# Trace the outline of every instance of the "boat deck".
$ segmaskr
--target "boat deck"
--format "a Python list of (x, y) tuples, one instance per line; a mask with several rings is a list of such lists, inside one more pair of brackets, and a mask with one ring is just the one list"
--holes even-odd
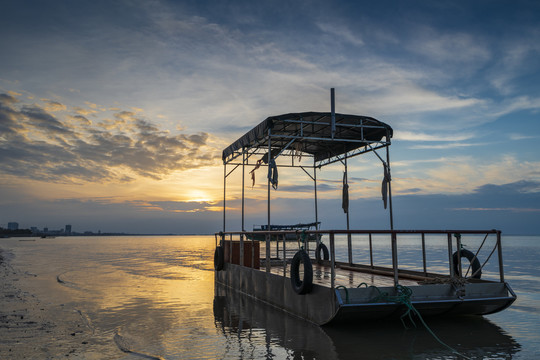
[[(357, 288), (360, 284), (365, 283), (369, 286), (386, 287), (394, 287), (393, 277), (368, 273), (364, 272), (350, 270), (336, 267), (335, 272), (335, 286), (344, 286), (348, 288)], [(313, 264), (313, 284), (315, 284), (327, 287), (331, 287), (331, 267), (314, 263)], [(290, 263), (285, 266), (282, 264), (280, 265), (273, 265), (270, 272), (277, 275), (290, 277)], [(407, 286), (411, 286), (420, 285), (417, 281), (406, 279), (400, 279), (400, 284)], [(260, 270), (264, 271), (265, 267), (261, 267)]]

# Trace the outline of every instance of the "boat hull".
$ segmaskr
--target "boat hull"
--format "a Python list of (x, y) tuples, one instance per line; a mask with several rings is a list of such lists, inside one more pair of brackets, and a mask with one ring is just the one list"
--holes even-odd
[[(395, 287), (344, 288), (333, 289), (315, 283), (311, 292), (301, 296), (293, 290), (289, 277), (273, 273), (227, 263), (222, 271), (215, 271), (215, 282), (299, 317), (319, 325), (323, 325), (335, 322), (352, 322), (360, 320), (389, 319), (402, 317), (408, 310), (406, 304), (378, 296), (382, 293), (392, 298), (398, 295)], [(439, 284), (408, 286), (411, 291), (410, 302), (423, 317), (465, 315), (483, 315), (497, 312), (505, 309), (515, 301), (515, 296), (506, 283), (490, 282), (467, 283), (457, 291), (452, 284)]]
[(284, 311), (320, 325), (330, 322), (336, 313), (335, 301), (336, 299), (335, 293), (329, 288), (314, 284), (312, 290), (309, 294), (299, 295), (292, 289), (290, 278), (263, 271), (248, 268), (233, 264), (227, 263), (222, 271), (215, 271), (215, 281), (220, 284), (231, 288), (248, 296), (283, 310)]

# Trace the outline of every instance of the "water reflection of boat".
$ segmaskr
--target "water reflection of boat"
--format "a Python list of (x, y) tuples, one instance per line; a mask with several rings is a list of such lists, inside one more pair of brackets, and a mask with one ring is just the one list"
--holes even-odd
[[(278, 310), (224, 286), (216, 284), (214, 302), (215, 325), (230, 342), (229, 351), (243, 352), (263, 343), (269, 352), (274, 345), (280, 347), (289, 354), (289, 358), (320, 359), (343, 359), (376, 358), (381, 359), (442, 358), (448, 357), (449, 350), (436, 341), (430, 333), (420, 325), (416, 328), (405, 329), (400, 322), (365, 322), (360, 326), (353, 324), (320, 327)], [(462, 354), (472, 358), (510, 358), (520, 350), (520, 345), (495, 324), (482, 317), (465, 316), (449, 321), (433, 318), (426, 319), (430, 327), (439, 338)]]
[[(231, 343), (227, 347), (229, 351), (246, 352), (255, 346), (263, 344), (262, 348), (269, 352), (275, 351), (272, 347), (277, 346), (285, 349), (291, 356), (287, 358), (320, 359), (339, 359), (331, 340), (325, 333), (322, 328), (304, 320), (283, 312), (275, 308), (256, 301), (227, 287), (216, 284), (213, 308), (216, 326)], [(272, 356), (260, 356), (260, 358), (272, 358)]]
[[(216, 234), (215, 265), (215, 282), (225, 285), (317, 324), (322, 325), (334, 322), (401, 317), (412, 305), (420, 316), (481, 315), (503, 311), (515, 301), (516, 296), (504, 278), (501, 232), (496, 230), (395, 230), (393, 221), (390, 156), (389, 151), (393, 130), (389, 125), (370, 117), (358, 115), (339, 114), (333, 111), (293, 113), (269, 117), (223, 150), (224, 176), (223, 231)], [(315, 224), (319, 224), (317, 198), (317, 172), (321, 167), (337, 163), (343, 164), (342, 205), (348, 228), (335, 230), (303, 230), (297, 246), (286, 238), (294, 236), (298, 239), (298, 230), (271, 229), (271, 188), (278, 188), (278, 167), (299, 168), (313, 180), (315, 205), (314, 210)], [(374, 153), (376, 162), (382, 166), (382, 196), (385, 210), (388, 206), (390, 230), (356, 230), (349, 227), (348, 163), (355, 156)], [(259, 168), (263, 161), (267, 166), (267, 227), (258, 231), (226, 231), (227, 177), (237, 169)], [(447, 253), (444, 270), (429, 268), (430, 261), (426, 249), (436, 237), (446, 240), (443, 251)], [(403, 267), (398, 249), (402, 239), (416, 237), (419, 244), (414, 266)], [(384, 242), (391, 251), (391, 266), (379, 266), (382, 255), (372, 248), (372, 241)], [(369, 259), (360, 263), (353, 258), (361, 239), (369, 239)], [(347, 260), (336, 258), (336, 236), (347, 236)], [(463, 248), (462, 237), (468, 239), (484, 238), (481, 245), (473, 251)], [(498, 266), (498, 276), (490, 279), (481, 278), (485, 264)], [(241, 229), (244, 229), (244, 179), (242, 175), (242, 206)], [(316, 246), (310, 246), (309, 236), (316, 237)], [(483, 247), (487, 239), (493, 245), (492, 250)], [(321, 242), (322, 236), (328, 240), (328, 247)], [(263, 235), (264, 241), (256, 240)]]

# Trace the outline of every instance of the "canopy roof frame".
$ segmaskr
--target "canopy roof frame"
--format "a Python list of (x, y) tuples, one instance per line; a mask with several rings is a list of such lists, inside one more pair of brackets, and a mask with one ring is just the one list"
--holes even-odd
[[(293, 113), (269, 117), (223, 150), (222, 159), (226, 170), (228, 164), (233, 166), (232, 170), (224, 173), (226, 178), (241, 165), (243, 170), (245, 166), (259, 166), (262, 160), (268, 167), (268, 171), (270, 175), (270, 162), (274, 162), (276, 167), (299, 167), (314, 181), (315, 209), (315, 222), (318, 223), (316, 169), (337, 162), (344, 164), (347, 173), (347, 159), (373, 151), (386, 168), (390, 171), (389, 151), (393, 130), (390, 126), (373, 118), (364, 116), (318, 112), (306, 112), (304, 113)], [(312, 158), (312, 165), (302, 164), (298, 161), (296, 165), (294, 159), (298, 156)], [(291, 164), (278, 164), (274, 161), (280, 156), (291, 157)], [(391, 188), (389, 182), (390, 218), (391, 229), (393, 229), (393, 222)], [(270, 176), (268, 177), (268, 226), (270, 226)], [(242, 228), (244, 223), (244, 179), (242, 179)], [(376, 150), (386, 148), (386, 162), (378, 155)], [(305, 168), (312, 168), (315, 174), (311, 175)], [(254, 158), (258, 161), (251, 164), (249, 158)], [(226, 197), (226, 192), (224, 183), (224, 205)], [(225, 205), (224, 207), (224, 232), (225, 230)], [(242, 156), (240, 162), (234, 161)]]
[[(382, 148), (390, 145), (393, 132), (392, 128), (388, 125), (370, 117), (344, 114), (336, 114), (335, 132), (331, 131), (332, 123), (328, 121), (332, 115), (331, 113), (312, 112), (294, 113), (270, 117), (265, 120), (223, 150), (222, 159), (226, 165), (242, 155), (245, 147), (247, 151), (259, 149), (267, 149), (270, 142), (272, 149), (276, 149), (281, 152), (292, 144), (301, 144), (293, 151), (299, 151), (305, 154), (312, 154), (315, 158), (316, 166), (320, 167), (335, 162), (329, 159), (344, 154), (349, 158), (366, 152), (368, 145), (375, 148)], [(364, 147), (364, 151), (358, 150)]]

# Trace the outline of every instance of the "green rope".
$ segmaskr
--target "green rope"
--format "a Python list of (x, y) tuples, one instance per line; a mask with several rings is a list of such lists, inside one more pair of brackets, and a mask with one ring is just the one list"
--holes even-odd
[(348, 290), (345, 286), (341, 285), (340, 285), (335, 288), (337, 289), (343, 289), (345, 290), (346, 300), (346, 304), (349, 304), (349, 297)]
[(381, 292), (376, 286), (369, 286), (369, 288), (373, 288), (377, 290), (378, 294), (371, 302), (378, 302), (382, 300), (389, 302), (393, 302), (407, 306), (407, 310), (400, 318), (405, 328), (408, 329), (403, 319), (407, 316), (415, 328), (416, 324), (413, 319), (411, 315), (416, 315), (424, 326), (428, 331), (439, 343), (447, 348), (457, 355), (469, 360), (470, 358), (460, 353), (455, 349), (448, 345), (438, 338), (425, 322), (418, 310), (413, 306), (410, 299), (412, 294), (412, 290), (408, 287), (400, 285), (396, 286), (397, 295), (392, 296), (385, 292)]
[(300, 245), (300, 249), (303, 250), (306, 242), (306, 230), (303, 230), (301, 236), (301, 241), (302, 245)]

